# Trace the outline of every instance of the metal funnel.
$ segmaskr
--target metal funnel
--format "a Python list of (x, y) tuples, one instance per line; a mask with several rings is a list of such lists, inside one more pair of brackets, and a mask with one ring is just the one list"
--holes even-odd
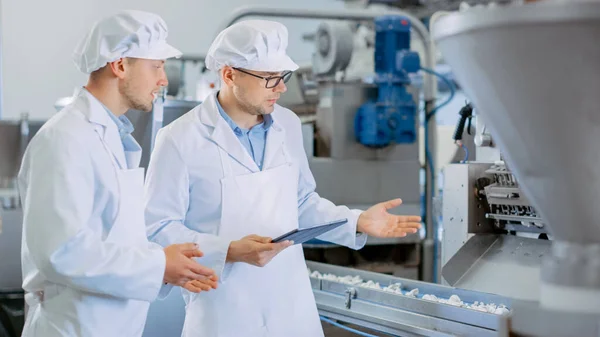
[(441, 18), (435, 28), (435, 37), (445, 59), (451, 66), (458, 80), (484, 118), (527, 195), (549, 225), (554, 236), (561, 240), (584, 243), (600, 242), (600, 45), (597, 41), (600, 36), (600, 2), (570, 3), (541, 3), (503, 8), (475, 9)]
[(434, 38), (445, 59), (451, 67), (457, 79), (486, 122), (526, 195), (540, 213), (555, 239), (552, 256), (544, 266), (542, 273), (543, 282), (559, 286), (584, 288), (600, 295), (600, 146), (600, 45), (597, 41), (600, 36), (600, 1), (543, 1), (531, 4), (491, 8), (475, 8), (441, 18), (434, 28)]

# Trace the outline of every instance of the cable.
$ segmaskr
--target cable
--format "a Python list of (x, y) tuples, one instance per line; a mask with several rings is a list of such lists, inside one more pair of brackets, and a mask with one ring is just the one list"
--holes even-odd
[(467, 134), (471, 135), (471, 122), (473, 115), (473, 108), (471, 103), (466, 103), (464, 107), (461, 108), (458, 114), (460, 117), (457, 123), (452, 139), (455, 141), (462, 141), (463, 135), (464, 134), (465, 124), (467, 124)]
[[(450, 90), (450, 95), (446, 101), (437, 106), (430, 112), (425, 111), (426, 116), (424, 126), (427, 130), (427, 123), (431, 117), (433, 117), (437, 111), (451, 102), (455, 95), (455, 88), (452, 82), (444, 76), (437, 72), (431, 69), (421, 67), (421, 70), (425, 72), (436, 76), (443, 80), (448, 86)], [(434, 168), (432, 161), (431, 155), (429, 152), (428, 146), (426, 146), (425, 149), (427, 159), (430, 167), (429, 168), (433, 175), (435, 175)], [(425, 145), (427, 145), (427, 138), (425, 141)]]
[(465, 157), (464, 158), (463, 163), (466, 163), (467, 162), (469, 157), (469, 153), (468, 149), (465, 145), (461, 143), (460, 146), (464, 149), (465, 153)]
[(446, 83), (450, 90), (450, 95), (446, 101), (438, 106), (435, 107), (430, 113), (426, 115), (426, 121), (427, 121), (432, 117), (434, 116), (437, 111), (451, 102), (455, 95), (455, 88), (453, 83), (448, 79), (444, 76), (437, 72), (431, 69), (421, 67), (420, 71), (421, 70), (425, 72), (436, 76)]
[(334, 321), (323, 316), (319, 316), (321, 320), (337, 327), (361, 336), (366, 337), (378, 337), (378, 336), (359, 331), (360, 330), (353, 329), (338, 323)]

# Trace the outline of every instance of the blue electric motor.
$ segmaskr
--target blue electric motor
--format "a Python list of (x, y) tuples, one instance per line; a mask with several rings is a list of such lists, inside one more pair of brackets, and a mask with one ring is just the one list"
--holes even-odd
[(379, 148), (387, 146), (393, 142), (398, 143), (413, 143), (417, 138), (416, 128), (417, 108), (413, 96), (405, 89), (410, 83), (409, 73), (417, 72), (420, 68), (420, 60), (417, 53), (410, 51), (410, 22), (403, 16), (390, 15), (380, 17), (375, 20), (376, 31), (375, 50), (375, 69), (376, 73), (375, 82), (378, 87), (378, 96), (376, 101), (372, 100), (364, 104), (358, 109), (355, 119), (355, 134), (358, 142), (368, 147)]

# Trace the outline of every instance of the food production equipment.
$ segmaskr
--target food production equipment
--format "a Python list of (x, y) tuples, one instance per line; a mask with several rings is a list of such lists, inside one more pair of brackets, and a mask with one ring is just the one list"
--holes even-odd
[[(354, 55), (353, 43), (354, 35), (348, 22), (326, 21), (320, 25), (315, 37), (316, 51), (313, 60), (313, 74), (317, 85), (319, 96), (314, 123), (304, 125), (315, 135), (314, 147), (309, 148), (309, 163), (317, 184), (317, 193), (337, 204), (347, 205), (352, 208), (365, 209), (376, 203), (399, 197), (403, 199), (403, 206), (393, 211), (403, 214), (422, 214), (420, 177), (421, 165), (419, 158), (419, 89), (411, 85), (410, 75), (420, 71), (420, 58), (418, 53), (411, 50), (411, 23), (406, 17), (395, 15), (377, 17), (373, 23), (373, 38), (371, 78), (367, 81), (357, 76), (353, 78), (344, 74), (356, 74), (356, 67), (350, 66), (354, 57), (360, 57), (360, 50)], [(418, 252), (415, 265), (419, 264), (421, 236), (417, 233), (401, 239), (381, 239), (369, 238), (368, 244), (405, 244)], [(390, 265), (387, 271), (418, 279), (418, 269), (405, 266), (401, 268)], [(353, 252), (339, 252), (349, 254)]]
[[(512, 327), (517, 333), (550, 336), (595, 336), (599, 335), (600, 293), (600, 227), (596, 219), (595, 197), (598, 192), (598, 167), (592, 149), (598, 135), (598, 119), (595, 113), (599, 48), (590, 42), (600, 31), (600, 4), (596, 1), (543, 1), (527, 5), (490, 9), (483, 8), (442, 18), (435, 30), (438, 46), (490, 131), (475, 138), (480, 145), (496, 144), (501, 151), (503, 162), (491, 165), (483, 163), (463, 170), (451, 190), (457, 190), (464, 185), (469, 190), (459, 201), (467, 204), (455, 207), (447, 204), (451, 197), (444, 194), (444, 207), (449, 212), (460, 209), (468, 212), (456, 215), (467, 222), (467, 233), (473, 234), (457, 252), (445, 265), (442, 274), (449, 283), (480, 290), (486, 290), (536, 302), (527, 312), (516, 310), (512, 316)], [(445, 236), (456, 229), (456, 223), (444, 216), (446, 227)], [(578, 56), (574, 67), (562, 66), (572, 53)]]
[[(315, 56), (316, 78), (319, 83), (320, 100), (317, 107), (315, 130), (317, 137), (316, 150), (310, 164), (324, 197), (340, 204), (367, 206), (378, 200), (385, 200), (395, 197), (400, 190), (405, 204), (417, 207), (406, 210), (418, 215), (420, 206), (418, 147), (418, 93), (410, 84), (409, 74), (420, 70), (419, 54), (410, 50), (410, 23), (406, 18), (399, 16), (385, 16), (375, 19), (375, 74), (373, 84), (360, 81), (339, 81), (334, 79), (335, 73), (346, 70), (341, 61), (328, 61), (336, 55), (343, 55), (348, 60), (351, 56), (352, 49), (341, 51), (343, 45), (352, 45), (352, 35), (347, 23), (328, 23), (321, 26), (317, 34), (317, 52)], [(330, 68), (324, 70), (324, 64), (331, 64)], [(339, 33), (345, 29), (347, 34)]]
[[(328, 319), (399, 336), (600, 336), (600, 228), (596, 206), (599, 171), (593, 146), (598, 142), (598, 118), (596, 114), (600, 49), (592, 38), (600, 35), (600, 3), (591, 0), (571, 2), (548, 1), (471, 9), (446, 15), (435, 23), (432, 37), (465, 93), (471, 99), (475, 113), (474, 160), (445, 166), (441, 210), (441, 232), (427, 232), (429, 244), (438, 239), (441, 245), (439, 261), (435, 256), (423, 256), (423, 268), (437, 274), (438, 284), (335, 265), (308, 261), (307, 271), (320, 314)], [(313, 17), (329, 20), (348, 20), (372, 23), (372, 75), (368, 81), (357, 68), (356, 31), (342, 21), (324, 21), (315, 34), (315, 54), (311, 70), (302, 73), (302, 97), (307, 97), (305, 89), (313, 90), (314, 114), (303, 127), (309, 136), (307, 155), (321, 195), (334, 201), (359, 208), (400, 194), (406, 205), (401, 211), (413, 214), (422, 212), (419, 178), (419, 124), (420, 88), (412, 84), (411, 77), (423, 68), (433, 68), (429, 35), (418, 19), (407, 13), (371, 13), (347, 10), (342, 13), (248, 8), (234, 12), (227, 25), (246, 15)], [(135, 136), (146, 152), (141, 164), (146, 167), (156, 131), (199, 103), (161, 97), (155, 103), (152, 114), (130, 111), (128, 115), (136, 127)], [(152, 304), (144, 336), (179, 335), (184, 311), (181, 297), (176, 291), (165, 301)], [(427, 113), (434, 111), (435, 87), (427, 75), (422, 89)], [(1, 145), (2, 155), (20, 147), (21, 130)], [(415, 53), (410, 37), (412, 32), (424, 39), (426, 53)], [(426, 209), (431, 212), (432, 186), (425, 186)], [(4, 198), (5, 208), (18, 209), (18, 200)], [(370, 241), (370, 245), (403, 243), (399, 240), (386, 242)], [(31, 126), (28, 138), (36, 131)], [(433, 278), (423, 273), (424, 281)]]
[[(387, 294), (398, 281), (409, 291), (414, 288), (428, 289), (397, 278), (389, 279), (334, 267), (308, 264), (310, 269), (339, 276), (358, 275), (364, 280), (374, 280), (386, 289), (380, 291), (349, 285), (353, 278), (312, 277), (314, 292), (322, 314), (352, 323), (403, 336), (600, 336), (600, 228), (597, 219), (598, 167), (594, 147), (598, 141), (597, 92), (600, 88), (597, 78), (600, 50), (593, 38), (600, 33), (600, 3), (596, 1), (542, 1), (532, 4), (476, 9), (447, 15), (436, 24), (433, 35), (444, 58), (452, 68), (458, 82), (472, 100), (477, 114), (475, 142), (477, 148), (476, 161), (446, 166), (444, 170), (442, 253), (442, 282), (453, 287), (449, 294), (458, 295), (464, 302), (471, 295), (484, 302), (492, 299), (507, 306), (510, 311), (508, 315), (479, 317), (473, 320), (467, 312), (454, 319), (450, 318), (450, 303), (430, 304), (431, 298), (414, 299), (409, 292), (397, 299)], [(435, 288), (424, 291), (444, 293), (443, 286), (427, 284)], [(575, 56), (577, 60), (570, 68), (563, 65)], [(467, 325), (468, 330), (453, 325), (448, 322)]]

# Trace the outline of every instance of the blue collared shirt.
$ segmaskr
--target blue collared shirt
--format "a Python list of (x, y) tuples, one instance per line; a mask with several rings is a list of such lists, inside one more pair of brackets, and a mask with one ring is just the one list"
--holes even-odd
[(261, 171), (262, 169), (263, 161), (267, 135), (268, 130), (273, 123), (272, 116), (268, 115), (263, 115), (263, 122), (249, 129), (244, 129), (239, 127), (227, 114), (222, 107), (216, 98), (216, 104), (220, 114), (232, 129), (237, 137), (248, 152)]
[[(273, 117), (270, 115), (263, 115), (263, 122), (255, 126), (249, 130), (242, 129), (227, 115), (217, 99), (215, 100), (220, 114), (232, 129), (237, 137), (246, 149), (261, 171), (266, 143), (267, 133), (269, 128), (273, 123)], [(314, 181), (312, 177), (308, 178), (303, 175), (302, 171), (300, 171), (299, 183), (298, 188), (299, 207), (302, 207), (305, 203), (314, 193)]]
[(133, 125), (128, 118), (124, 115), (117, 117), (109, 110), (105, 107), (109, 116), (116, 124), (118, 128), (119, 133), (123, 145), (124, 151), (139, 151), (140, 147), (133, 137), (132, 133), (134, 129)]

